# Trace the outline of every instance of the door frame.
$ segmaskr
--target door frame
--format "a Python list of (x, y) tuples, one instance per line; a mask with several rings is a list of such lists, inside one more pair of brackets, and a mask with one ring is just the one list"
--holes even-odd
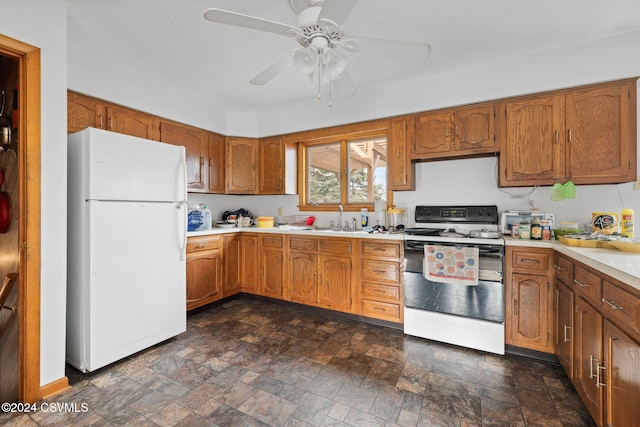
[(0, 34), (0, 53), (18, 60), (18, 90), (19, 102), (18, 147), (17, 152), (18, 158), (19, 216), (18, 220), (19, 232), (19, 294), (18, 311), (19, 333), (19, 350), (18, 397), (21, 402), (37, 402), (40, 398), (40, 280), (41, 238), (40, 233), (41, 213), (41, 82), (40, 49), (36, 47)]

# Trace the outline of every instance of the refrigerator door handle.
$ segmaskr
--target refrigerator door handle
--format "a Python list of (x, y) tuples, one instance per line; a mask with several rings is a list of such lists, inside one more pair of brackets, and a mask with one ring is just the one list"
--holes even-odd
[(180, 212), (179, 219), (180, 217), (179, 231), (182, 237), (181, 241), (180, 254), (180, 260), (184, 262), (186, 254), (187, 238), (187, 218), (188, 206), (187, 202), (179, 202), (176, 207)]
[(179, 187), (180, 194), (178, 194), (177, 200), (186, 204), (187, 202), (187, 179), (186, 156), (184, 147), (180, 147), (180, 166), (179, 164), (180, 170), (178, 176), (182, 179), (182, 183)]

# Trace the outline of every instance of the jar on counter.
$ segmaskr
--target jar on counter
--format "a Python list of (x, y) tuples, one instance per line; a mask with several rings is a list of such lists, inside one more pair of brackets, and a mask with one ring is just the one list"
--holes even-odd
[(530, 234), (531, 239), (537, 240), (541, 240), (542, 238), (542, 225), (539, 220), (538, 218), (534, 218), (531, 223)]
[(519, 238), (522, 239), (530, 239), (531, 227), (529, 223), (525, 221), (522, 221), (519, 225)]
[(513, 238), (519, 238), (519, 224), (512, 224), (511, 229), (511, 234)]

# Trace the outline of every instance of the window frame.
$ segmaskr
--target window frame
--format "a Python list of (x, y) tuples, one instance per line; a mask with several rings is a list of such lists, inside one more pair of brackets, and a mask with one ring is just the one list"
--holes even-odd
[[(346, 169), (349, 163), (349, 142), (370, 138), (385, 138), (388, 147), (390, 137), (388, 126), (353, 132), (336, 133), (329, 135), (298, 140), (298, 185), (299, 205), (298, 207), (300, 211), (336, 211), (341, 203), (345, 211), (359, 211), (363, 208), (368, 208), (371, 212), (374, 208), (375, 202), (361, 203), (348, 203), (348, 193), (349, 189), (347, 177), (349, 172)], [(340, 173), (341, 185), (340, 203), (324, 203), (319, 205), (311, 204), (307, 198), (309, 184), (307, 180), (308, 176), (308, 164), (307, 147), (330, 144), (340, 144), (340, 161), (342, 169)], [(389, 188), (389, 161), (387, 158), (387, 171), (386, 182), (387, 188), (386, 192), (387, 204), (391, 206), (393, 193)]]

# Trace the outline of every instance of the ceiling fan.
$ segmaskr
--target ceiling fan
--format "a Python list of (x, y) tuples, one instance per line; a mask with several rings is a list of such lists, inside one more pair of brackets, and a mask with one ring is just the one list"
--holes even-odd
[(429, 56), (431, 49), (428, 43), (401, 41), (381, 38), (347, 35), (342, 31), (342, 22), (348, 17), (358, 0), (287, 0), (291, 8), (298, 14), (296, 26), (281, 23), (235, 12), (215, 8), (205, 9), (204, 18), (213, 22), (248, 28), (296, 38), (300, 46), (281, 57), (250, 80), (252, 85), (264, 85), (288, 68), (293, 68), (305, 78), (316, 83), (318, 88), (317, 98), (321, 98), (322, 85), (328, 84), (330, 98), (332, 88), (342, 97), (354, 96), (356, 88), (347, 71), (347, 58), (342, 51), (382, 56), (409, 61), (424, 61)]

